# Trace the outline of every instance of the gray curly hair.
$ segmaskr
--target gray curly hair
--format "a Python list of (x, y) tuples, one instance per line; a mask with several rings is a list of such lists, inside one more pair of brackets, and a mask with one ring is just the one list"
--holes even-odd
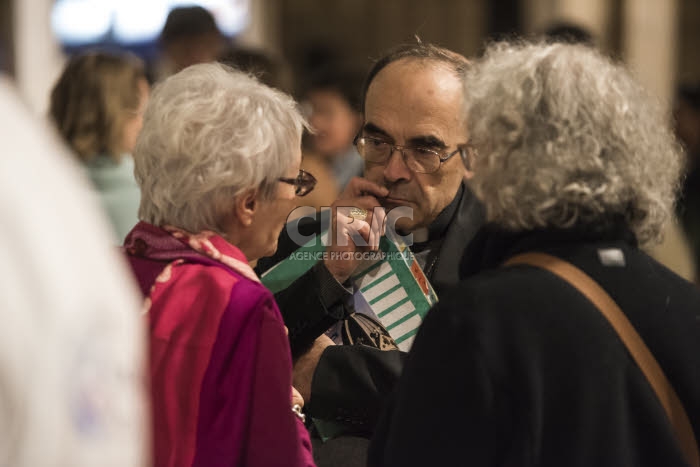
[(207, 230), (223, 233), (234, 197), (246, 189), (257, 189), (263, 199), (269, 199), (275, 192), (279, 178), (285, 176), (299, 151), (302, 131), (307, 124), (290, 96), (261, 84), (253, 77), (224, 65), (211, 63), (191, 66), (165, 80), (154, 89), (145, 112), (143, 126), (134, 151), (135, 175), (141, 189), (140, 219), (155, 225), (170, 224), (192, 232)]
[(488, 221), (514, 231), (541, 228), (569, 228), (575, 226), (594, 226), (621, 218), (635, 234), (640, 245), (659, 240), (664, 222), (669, 218), (678, 187), (682, 161), (682, 149), (674, 137), (668, 121), (657, 102), (647, 94), (626, 69), (587, 46), (560, 44), (495, 43), (489, 46), (484, 55), (469, 72), (466, 89), (466, 103), (471, 143), (476, 151), (472, 187), (486, 207)]

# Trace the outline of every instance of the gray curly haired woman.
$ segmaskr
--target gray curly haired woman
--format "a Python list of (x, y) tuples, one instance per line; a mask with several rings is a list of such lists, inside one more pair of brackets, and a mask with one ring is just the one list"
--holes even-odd
[(467, 89), (467, 106), (470, 117), (469, 128), (473, 145), (484, 146), (475, 160), (478, 170), (472, 184), (486, 206), (489, 220), (512, 230), (554, 227), (565, 228), (577, 225), (595, 225), (619, 217), (629, 226), (642, 244), (659, 239), (663, 224), (669, 218), (677, 189), (682, 161), (682, 152), (660, 107), (633, 78), (629, 72), (587, 47), (556, 44), (546, 46), (498, 44), (489, 50), (479, 69), (472, 72)]

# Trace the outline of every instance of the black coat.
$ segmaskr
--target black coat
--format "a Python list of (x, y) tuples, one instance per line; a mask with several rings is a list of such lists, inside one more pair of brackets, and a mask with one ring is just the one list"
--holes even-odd
[[(370, 451), (370, 466), (468, 465), (473, 466), (641, 466), (668, 467), (685, 465), (660, 402), (615, 332), (598, 310), (574, 288), (549, 272), (527, 265), (499, 267), (509, 257), (524, 251), (541, 251), (558, 256), (578, 266), (599, 283), (620, 306), (660, 364), (685, 407), (696, 434), (700, 436), (700, 290), (661, 265), (636, 247), (632, 236), (621, 229), (590, 235), (583, 232), (532, 232), (513, 236), (486, 228), (473, 241), (465, 257), (463, 272), (468, 278), (446, 293), (425, 319), (407, 359), (397, 392), (378, 426)], [(604, 266), (599, 259), (600, 248), (618, 248), (624, 253), (625, 266)]]
[[(330, 346), (322, 355), (313, 379), (310, 400), (304, 409), (316, 418), (339, 421), (348, 424), (358, 435), (371, 435), (387, 396), (393, 389), (402, 369), (404, 353), (399, 351), (383, 351), (363, 346)], [(288, 328), (293, 354), (298, 355), (310, 346), (314, 339), (353, 310), (352, 295), (335, 281), (320, 262), (289, 287), (274, 295)], [(429, 278), (439, 296), (445, 287), (458, 282), (460, 259), (467, 244), (483, 223), (483, 211), (480, 204), (466, 187), (458, 192), (457, 207), (448, 223), (439, 251), (433, 274)], [(284, 228), (278, 243), (278, 250), (273, 257), (261, 260), (256, 269), (260, 274), (291, 254), (297, 247)], [(306, 218), (299, 221), (298, 230), (303, 235), (317, 234), (328, 224)]]

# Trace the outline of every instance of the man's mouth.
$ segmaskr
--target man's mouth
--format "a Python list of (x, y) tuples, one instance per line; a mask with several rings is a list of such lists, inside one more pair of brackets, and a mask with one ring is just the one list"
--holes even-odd
[(401, 197), (395, 196), (390, 195), (382, 199), (382, 203), (384, 204), (401, 205), (409, 204), (412, 202), (409, 200)]

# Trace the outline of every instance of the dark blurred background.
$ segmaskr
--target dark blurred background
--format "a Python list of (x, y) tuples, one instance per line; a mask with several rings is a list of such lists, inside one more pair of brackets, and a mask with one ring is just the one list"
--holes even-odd
[(392, 45), (413, 40), (416, 35), (425, 41), (435, 42), (469, 56), (478, 54), (486, 40), (517, 35), (534, 36), (558, 25), (574, 25), (585, 30), (597, 46), (635, 66), (646, 83), (663, 99), (670, 100), (677, 82), (700, 80), (700, 0), (300, 0), (213, 0), (194, 2), (171, 0), (0, 0), (0, 67), (15, 78), (30, 104), (40, 113), (45, 107), (46, 93), (60, 71), (66, 55), (89, 47), (126, 48), (135, 52), (155, 67), (160, 55), (158, 37), (170, 8), (198, 3), (212, 13), (228, 44), (263, 52), (284, 67), (285, 82), (296, 91), (310, 70), (333, 62), (365, 72), (371, 60)]
[[(515, 37), (537, 38), (546, 35), (552, 39), (585, 42), (630, 65), (647, 88), (661, 99), (676, 123), (689, 155), (698, 154), (700, 135), (698, 99), (700, 76), (700, 0), (203, 0), (196, 2), (177, 0), (0, 0), (0, 70), (14, 79), (24, 100), (37, 115), (46, 116), (50, 92), (70, 55), (94, 48), (131, 51), (144, 60), (151, 84), (190, 64), (216, 59), (256, 73), (265, 82), (291, 93), (302, 103), (318, 134), (307, 137), (304, 166), (321, 180), (312, 196), (303, 199), (312, 206), (328, 206), (350, 176), (361, 172), (361, 162), (351, 143), (359, 122), (357, 105), (361, 79), (371, 64), (387, 48), (417, 39), (433, 42), (473, 58), (478, 56), (487, 41)], [(675, 227), (656, 256), (681, 275), (691, 278), (692, 260), (682, 232)], [(691, 199), (700, 178), (700, 156), (688, 157), (688, 177), (683, 189), (683, 199)], [(680, 204), (679, 216), (685, 227), (688, 212), (700, 220), (700, 200), (694, 208)], [(690, 234), (700, 254), (700, 233)]]

